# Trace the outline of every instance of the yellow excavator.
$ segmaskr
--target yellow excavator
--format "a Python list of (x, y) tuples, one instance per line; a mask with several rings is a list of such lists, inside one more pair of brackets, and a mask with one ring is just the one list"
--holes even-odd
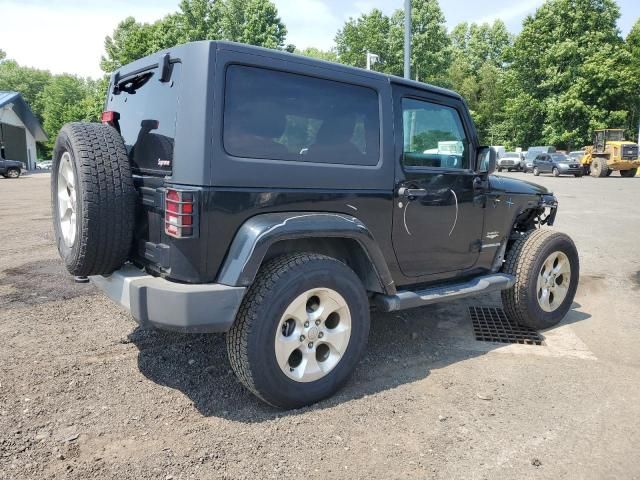
[(602, 130), (595, 130), (593, 136), (593, 145), (584, 147), (585, 153), (581, 160), (585, 173), (595, 177), (603, 177), (610, 176), (613, 171), (619, 171), (622, 177), (634, 177), (640, 167), (639, 150), (638, 144), (624, 139), (624, 129), (604, 129)]

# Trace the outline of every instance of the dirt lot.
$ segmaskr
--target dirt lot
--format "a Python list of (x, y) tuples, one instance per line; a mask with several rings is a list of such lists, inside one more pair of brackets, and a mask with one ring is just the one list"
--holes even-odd
[(640, 478), (640, 214), (640, 179), (539, 178), (535, 181), (551, 187), (561, 199), (557, 227), (573, 236), (581, 253), (582, 277), (574, 308), (560, 326), (544, 333), (547, 346), (501, 345), (474, 341), (467, 305), (497, 305), (497, 295), (392, 314), (374, 314), (368, 353), (348, 386), (332, 399), (299, 411), (281, 412), (264, 405), (242, 388), (231, 373), (221, 336), (191, 336), (138, 329), (127, 313), (105, 298), (92, 285), (76, 285), (63, 270), (52, 240), (47, 173), (14, 180), (0, 179), (0, 342), (0, 479), (97, 478), (101, 479), (274, 478), (417, 479)]

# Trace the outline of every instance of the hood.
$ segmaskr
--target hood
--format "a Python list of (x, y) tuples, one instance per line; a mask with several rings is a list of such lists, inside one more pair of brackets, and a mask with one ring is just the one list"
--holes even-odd
[(502, 191), (506, 193), (541, 195), (550, 194), (551, 192), (546, 188), (540, 185), (530, 182), (509, 177), (505, 177), (496, 175), (490, 175), (489, 179), (491, 190), (498, 191)]

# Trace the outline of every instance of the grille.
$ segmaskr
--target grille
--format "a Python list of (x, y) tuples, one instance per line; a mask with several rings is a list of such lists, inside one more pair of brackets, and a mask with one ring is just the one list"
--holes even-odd
[(472, 322), (476, 340), (490, 342), (532, 345), (544, 345), (544, 338), (536, 331), (527, 327), (521, 326), (509, 320), (504, 312), (502, 308), (470, 306), (469, 312)]
[(636, 145), (623, 145), (622, 148), (622, 157), (623, 159), (634, 160), (638, 157), (638, 146)]

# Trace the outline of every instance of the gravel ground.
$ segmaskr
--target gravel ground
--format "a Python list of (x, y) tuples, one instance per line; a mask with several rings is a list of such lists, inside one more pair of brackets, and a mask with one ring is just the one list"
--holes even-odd
[[(52, 241), (48, 173), (11, 180), (1, 179), (0, 247), (0, 479), (98, 478), (103, 479), (263, 479), (272, 478), (417, 479), (640, 478), (640, 355), (639, 351), (640, 239), (640, 179), (540, 178), (535, 181), (553, 188), (560, 200), (557, 228), (573, 236), (581, 253), (582, 277), (574, 308), (561, 325), (544, 333), (546, 346), (504, 345), (474, 341), (467, 306), (499, 304), (495, 295), (391, 314), (374, 314), (368, 352), (348, 385), (334, 397), (309, 408), (286, 412), (267, 407), (242, 388), (230, 370), (222, 336), (186, 335), (138, 329), (128, 314), (89, 285), (77, 285), (64, 271)], [(532, 175), (508, 174), (532, 180)]]

